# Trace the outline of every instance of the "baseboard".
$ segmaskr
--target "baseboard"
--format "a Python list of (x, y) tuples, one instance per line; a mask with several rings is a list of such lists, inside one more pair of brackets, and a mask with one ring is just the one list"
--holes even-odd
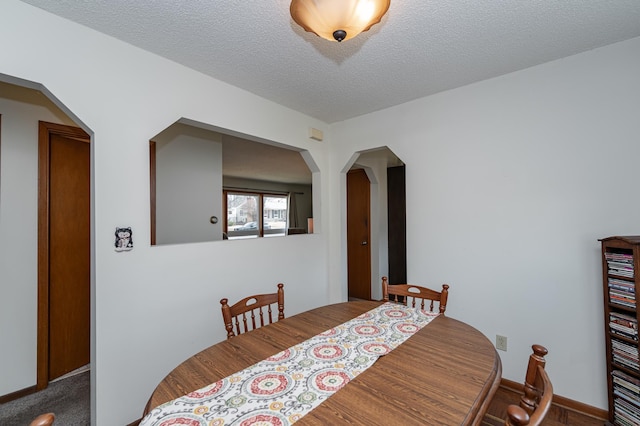
[[(601, 409), (555, 394), (553, 394), (552, 404), (556, 405), (575, 412), (604, 421), (607, 421), (608, 417), (608, 411)], [(522, 394), (524, 390), (524, 385), (520, 383), (502, 378), (500, 386), (504, 388), (520, 394)]]
[(1, 396), (0, 397), (0, 404), (3, 404), (17, 399), (34, 393), (37, 391), (36, 385), (30, 387)]

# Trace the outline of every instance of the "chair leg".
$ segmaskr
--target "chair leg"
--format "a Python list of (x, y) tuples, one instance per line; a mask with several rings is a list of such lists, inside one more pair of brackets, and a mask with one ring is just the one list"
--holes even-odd
[(52, 413), (46, 413), (48, 414), (43, 414), (34, 419), (30, 424), (30, 426), (49, 426), (53, 425), (54, 420), (56, 416)]

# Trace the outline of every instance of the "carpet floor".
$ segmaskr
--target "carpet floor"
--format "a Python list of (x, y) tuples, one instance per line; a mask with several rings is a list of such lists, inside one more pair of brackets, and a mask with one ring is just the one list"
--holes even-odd
[(44, 413), (53, 412), (56, 416), (54, 425), (67, 426), (90, 426), (90, 371), (85, 372), (51, 383), (46, 389), (4, 404), (0, 404), (0, 426), (27, 426), (37, 416)]

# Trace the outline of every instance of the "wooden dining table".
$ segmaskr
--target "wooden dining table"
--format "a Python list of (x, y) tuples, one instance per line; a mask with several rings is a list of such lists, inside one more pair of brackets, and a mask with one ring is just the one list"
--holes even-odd
[[(381, 358), (325, 401), (295, 423), (302, 425), (362, 424), (415, 425), (479, 425), (501, 378), (501, 361), (492, 343), (481, 333), (470, 325), (444, 315), (440, 315), (391, 352)], [(353, 301), (319, 307), (213, 345), (187, 359), (167, 375), (154, 390), (144, 410), (145, 415), (152, 409), (224, 378), (381, 305), (378, 301)]]

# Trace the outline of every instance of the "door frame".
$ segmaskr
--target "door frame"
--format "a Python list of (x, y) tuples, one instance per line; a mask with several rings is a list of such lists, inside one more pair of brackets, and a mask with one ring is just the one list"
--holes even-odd
[[(368, 181), (368, 192), (367, 196), (368, 200), (368, 204), (366, 214), (366, 219), (368, 224), (366, 245), (368, 254), (367, 259), (368, 289), (368, 296), (367, 300), (372, 300), (372, 267), (373, 269), (372, 255), (372, 203), (371, 191), (372, 187), (372, 180), (368, 171), (368, 167), (358, 167), (358, 168), (348, 170), (345, 175), (346, 179), (346, 187), (348, 187), (349, 173), (353, 172), (354, 170), (362, 172)], [(351, 241), (348, 229), (349, 205), (349, 199), (348, 188), (347, 191), (347, 200), (345, 204), (347, 220), (347, 274), (347, 298), (351, 297), (350, 294), (350, 285), (349, 278), (350, 270), (353, 266), (352, 262), (349, 258), (349, 247), (356, 244), (358, 242)]]
[(151, 247), (156, 245), (156, 150), (157, 150), (155, 141), (151, 140), (149, 143), (150, 153), (149, 151), (150, 165), (150, 240)]
[(71, 126), (40, 121), (38, 132), (38, 219), (37, 290), (38, 299), (37, 304), (37, 373), (36, 390), (42, 390), (48, 386), (49, 366), (49, 213), (50, 139), (53, 134), (90, 143), (90, 137), (86, 132), (79, 128)]

